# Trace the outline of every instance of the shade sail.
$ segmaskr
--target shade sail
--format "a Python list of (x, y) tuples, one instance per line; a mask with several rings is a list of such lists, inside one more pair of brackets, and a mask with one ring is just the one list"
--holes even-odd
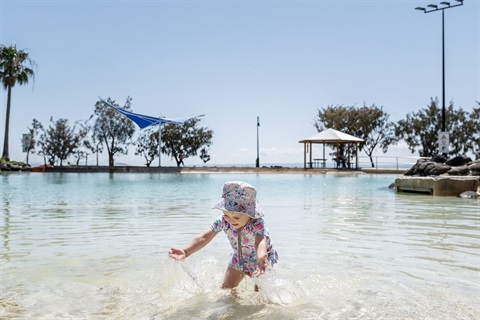
[(141, 114), (134, 113), (122, 108), (113, 105), (101, 99), (100, 99), (105, 105), (114, 109), (122, 114), (134, 122), (142, 129), (152, 125), (160, 125), (166, 123), (182, 123), (186, 121), (194, 118), (204, 116), (202, 115), (194, 116), (190, 117), (172, 118), (166, 118), (154, 117)]
[(303, 140), (299, 141), (301, 143), (309, 143), (307, 142), (316, 143), (325, 143), (348, 142), (364, 142), (364, 140), (348, 134), (339, 131), (334, 129), (327, 129)]

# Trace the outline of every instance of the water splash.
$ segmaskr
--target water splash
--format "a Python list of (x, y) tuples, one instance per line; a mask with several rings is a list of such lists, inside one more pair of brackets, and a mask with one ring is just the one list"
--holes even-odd
[(284, 306), (297, 304), (305, 301), (306, 297), (306, 293), (302, 288), (299, 283), (296, 283), (291, 280), (279, 277), (273, 270), (267, 270), (265, 274), (259, 277), (253, 277), (253, 282), (258, 288), (258, 301), (262, 303)]

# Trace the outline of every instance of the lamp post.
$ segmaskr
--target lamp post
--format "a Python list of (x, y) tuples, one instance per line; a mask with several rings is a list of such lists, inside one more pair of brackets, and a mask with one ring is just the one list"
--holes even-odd
[(445, 110), (445, 48), (444, 25), (444, 10), (464, 5), (463, 4), (463, 0), (455, 0), (458, 4), (451, 5), (450, 2), (443, 1), (439, 3), (444, 7), (440, 7), (437, 5), (431, 4), (427, 5), (427, 8), (421, 7), (416, 7), (415, 10), (419, 10), (425, 13), (429, 13), (438, 11), (442, 11), (442, 131), (444, 132), (446, 131), (445, 116), (446, 111)]
[(258, 168), (260, 164), (259, 155), (259, 129), (260, 125), (259, 120), (259, 116), (257, 116), (257, 150), (256, 167)]

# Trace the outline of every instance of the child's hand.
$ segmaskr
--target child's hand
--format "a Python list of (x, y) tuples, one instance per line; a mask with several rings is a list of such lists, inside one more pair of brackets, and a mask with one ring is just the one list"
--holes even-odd
[(186, 254), (184, 250), (180, 249), (172, 248), (171, 249), (168, 253), (170, 257), (176, 260), (182, 260), (186, 258)]
[(267, 267), (267, 259), (266, 261), (267, 256), (266, 254), (258, 260), (256, 269), (253, 275), (258, 277), (259, 276), (264, 274)]

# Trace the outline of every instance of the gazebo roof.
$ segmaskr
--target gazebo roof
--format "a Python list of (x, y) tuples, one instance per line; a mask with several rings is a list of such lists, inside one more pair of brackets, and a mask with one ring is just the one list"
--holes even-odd
[(323, 131), (316, 134), (312, 136), (299, 141), (299, 143), (326, 143), (347, 142), (364, 142), (364, 140), (348, 134), (339, 131), (334, 129), (327, 129)]

